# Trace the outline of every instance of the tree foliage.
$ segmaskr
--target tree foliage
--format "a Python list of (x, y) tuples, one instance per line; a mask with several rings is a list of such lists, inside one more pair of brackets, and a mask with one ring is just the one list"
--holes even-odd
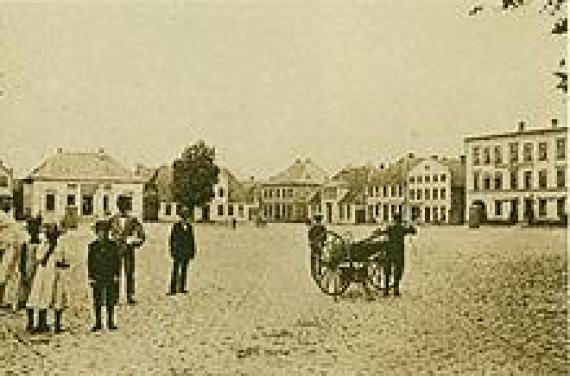
[(183, 152), (180, 157), (173, 162), (173, 190), (174, 198), (178, 203), (191, 209), (205, 205), (213, 198), (214, 194), (213, 187), (218, 181), (219, 168), (214, 164), (215, 156), (215, 148), (206, 145), (204, 141), (200, 141), (187, 147)]
[[(542, 0), (542, 5), (539, 10), (539, 12), (553, 18), (551, 33), (554, 35), (566, 37), (567, 33), (567, 17), (566, 6), (567, 0)], [(553, 72), (554, 75), (559, 78), (559, 82), (556, 87), (566, 93), (567, 93), (567, 77), (566, 58), (562, 58), (559, 62), (557, 71)], [(509, 11), (532, 3), (532, 0), (497, 0), (501, 11)], [(475, 4), (469, 11), (469, 16), (475, 16), (487, 10), (482, 4)]]

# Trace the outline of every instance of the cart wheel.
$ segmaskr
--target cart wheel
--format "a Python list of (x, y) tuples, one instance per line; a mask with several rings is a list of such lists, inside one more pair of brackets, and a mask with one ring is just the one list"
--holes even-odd
[(389, 288), (393, 287), (393, 276), (391, 276), (387, 286), (386, 287), (385, 274), (385, 270), (387, 262), (385, 258), (380, 257), (373, 260), (368, 263), (368, 280), (370, 284), (374, 287), (379, 290), (383, 290), (387, 287)]
[(315, 282), (322, 291), (327, 294), (333, 296), (338, 296), (345, 292), (351, 282), (346, 278), (340, 265), (340, 262), (344, 253), (345, 245), (344, 241), (341, 236), (331, 231), (327, 231), (327, 238), (323, 246), (319, 252), (312, 253), (311, 258), (311, 274)]

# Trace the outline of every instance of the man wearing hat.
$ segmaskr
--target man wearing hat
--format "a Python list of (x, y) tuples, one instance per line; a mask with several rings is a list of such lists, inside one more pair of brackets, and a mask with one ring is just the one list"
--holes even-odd
[(314, 216), (314, 223), (310, 226), (308, 234), (309, 243), (311, 251), (311, 273), (315, 273), (319, 267), (318, 263), (320, 259), (320, 254), (326, 240), (326, 227), (322, 223), (322, 215), (318, 214)]
[(136, 218), (129, 215), (130, 205), (130, 201), (125, 197), (119, 197), (117, 201), (117, 206), (119, 210), (119, 214), (111, 218), (110, 222), (111, 228), (111, 238), (116, 241), (119, 247), (126, 280), (126, 289), (127, 301), (130, 305), (135, 303), (134, 297), (135, 291), (135, 252), (137, 248), (141, 247), (145, 240), (145, 233), (142, 225)]
[(89, 283), (92, 289), (95, 314), (95, 324), (92, 329), (94, 332), (102, 329), (102, 306), (106, 306), (107, 314), (108, 318), (107, 322), (109, 331), (117, 329), (114, 320), (114, 307), (117, 303), (119, 290), (118, 286), (121, 267), (121, 261), (118, 244), (109, 238), (110, 225), (108, 221), (98, 221), (95, 226), (95, 231), (97, 236), (96, 240), (89, 244), (88, 249), (88, 273)]
[(393, 278), (394, 296), (400, 296), (400, 283), (403, 273), (405, 256), (404, 258), (405, 240), (405, 236), (409, 234), (415, 234), (416, 230), (414, 227), (410, 226), (405, 227), (402, 222), (402, 218), (400, 213), (396, 213), (394, 216), (394, 223), (390, 225), (383, 231), (381, 233), (387, 234), (388, 238), (387, 251), (387, 264), (385, 270), (385, 287), (384, 295), (388, 297), (390, 290), (390, 281), (393, 273)]
[(179, 212), (180, 220), (174, 224), (171, 231), (169, 248), (173, 264), (170, 287), (168, 295), (173, 295), (177, 293), (187, 293), (186, 287), (187, 271), (190, 260), (194, 259), (196, 252), (196, 248), (195, 239), (191, 222), (191, 209), (182, 206)]

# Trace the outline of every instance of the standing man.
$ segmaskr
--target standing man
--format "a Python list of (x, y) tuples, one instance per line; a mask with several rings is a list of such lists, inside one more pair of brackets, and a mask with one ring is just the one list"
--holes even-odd
[(178, 292), (186, 294), (187, 292), (186, 287), (187, 271), (190, 260), (194, 259), (196, 251), (195, 239), (191, 222), (191, 211), (186, 207), (182, 207), (179, 212), (180, 216), (180, 220), (173, 225), (170, 237), (170, 252), (173, 262), (173, 266), (171, 278), (170, 289), (167, 295), (173, 295)]
[(310, 225), (308, 236), (309, 244), (311, 251), (311, 272), (313, 276), (314, 276), (319, 266), (320, 256), (323, 247), (326, 240), (326, 227), (322, 223), (322, 215), (318, 214), (314, 216), (315, 224), (306, 223)]
[(126, 279), (126, 292), (128, 304), (135, 304), (134, 293), (135, 295), (135, 252), (137, 248), (141, 247), (145, 240), (145, 233), (142, 225), (137, 218), (129, 215), (130, 205), (130, 201), (124, 197), (119, 197), (117, 201), (117, 206), (119, 210), (119, 214), (115, 216), (111, 219), (111, 238), (118, 244), (121, 256), (124, 271)]
[(114, 307), (117, 303), (119, 291), (119, 281), (121, 266), (121, 259), (118, 245), (108, 237), (110, 228), (108, 221), (98, 221), (95, 226), (97, 239), (88, 245), (88, 271), (89, 283), (92, 289), (95, 314), (95, 324), (92, 328), (93, 333), (102, 329), (102, 306), (106, 306), (108, 321), (108, 329), (113, 330), (117, 329), (114, 320)]
[(387, 264), (385, 270), (385, 287), (384, 295), (388, 297), (390, 288), (390, 279), (393, 272), (394, 292), (394, 296), (400, 296), (400, 283), (403, 274), (405, 257), (404, 253), (405, 247), (405, 236), (409, 234), (416, 234), (416, 229), (411, 226), (405, 227), (402, 223), (402, 218), (400, 213), (396, 213), (394, 216), (394, 223), (388, 226), (384, 233), (388, 235), (387, 254)]

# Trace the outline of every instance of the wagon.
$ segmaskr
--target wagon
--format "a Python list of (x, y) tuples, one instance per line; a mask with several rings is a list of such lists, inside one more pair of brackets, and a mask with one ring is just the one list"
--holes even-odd
[(323, 292), (332, 296), (338, 296), (344, 293), (352, 283), (360, 283), (366, 288), (370, 286), (380, 290), (391, 287), (391, 282), (386, 286), (384, 275), (384, 271), (387, 266), (387, 243), (385, 237), (379, 234), (374, 234), (364, 240), (353, 241), (350, 234), (342, 236), (333, 231), (326, 230), (326, 239), (322, 246), (311, 252), (311, 275), (314, 281)]

